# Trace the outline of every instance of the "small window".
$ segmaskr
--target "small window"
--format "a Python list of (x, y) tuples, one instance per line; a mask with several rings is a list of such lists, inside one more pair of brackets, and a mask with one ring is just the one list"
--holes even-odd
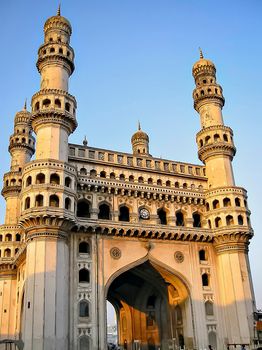
[(231, 202), (229, 198), (225, 198), (224, 197), (223, 202), (224, 207), (230, 207), (231, 206)]
[(200, 249), (202, 250), (199, 250), (199, 260), (202, 261), (206, 261), (206, 251), (204, 249)]
[(220, 141), (220, 137), (219, 134), (215, 134), (214, 136), (214, 140), (215, 142), (219, 142)]
[(183, 183), (183, 189), (187, 189), (187, 183)]
[(153, 179), (152, 178), (148, 178), (148, 184), (152, 185), (153, 183)]
[(162, 186), (162, 180), (160, 179), (157, 180), (157, 185), (160, 186)]
[(138, 183), (143, 183), (144, 181), (143, 177), (140, 176), (138, 179)]
[(166, 186), (169, 187), (171, 187), (171, 183), (168, 179), (166, 182)]
[(12, 241), (12, 235), (10, 234), (6, 234), (5, 239), (6, 243), (7, 241), (10, 242)]
[(203, 273), (205, 274), (202, 274), (202, 286), (204, 287), (209, 286), (209, 277), (207, 273)]
[(17, 233), (15, 237), (16, 237), (16, 241), (21, 241), (21, 235)]
[(213, 303), (210, 301), (206, 301), (205, 304), (205, 312), (206, 316), (214, 316), (214, 314)]
[(90, 172), (90, 176), (91, 178), (95, 178), (97, 175), (97, 171), (94, 169), (93, 168)]
[(68, 112), (70, 112), (70, 103), (66, 102), (65, 105), (65, 110)]
[(226, 142), (228, 142), (228, 137), (225, 133), (223, 136), (223, 140)]
[[(79, 317), (89, 317), (89, 303), (87, 301), (83, 300), (81, 300), (79, 304)], [(86, 349), (88, 349), (87, 347)]]
[(207, 201), (206, 206), (206, 211), (209, 211), (210, 209), (209, 203)]
[(101, 179), (102, 178), (106, 178), (106, 172), (105, 171), (101, 171), (100, 174)]
[(226, 217), (226, 222), (227, 226), (229, 226), (234, 225), (234, 221), (233, 216), (229, 215), (227, 216)]
[(176, 212), (176, 226), (184, 226), (184, 216), (182, 212), (181, 211), (177, 211), (179, 212)]
[(43, 195), (40, 194), (36, 196), (35, 201), (35, 206), (38, 207), (42, 207), (44, 202), (44, 198)]
[(90, 216), (90, 206), (88, 202), (84, 199), (82, 200), (80, 200), (77, 204), (77, 216), (80, 217), (89, 218)]
[(115, 179), (116, 177), (114, 172), (111, 172), (110, 175), (110, 179)]
[(120, 174), (119, 179), (119, 180), (124, 181), (125, 179), (125, 175), (124, 174)]
[(90, 274), (88, 270), (84, 268), (83, 268), (79, 270), (79, 283), (89, 283), (90, 281)]
[(71, 210), (71, 200), (68, 196), (65, 200), (65, 209), (67, 210)]
[(199, 213), (193, 213), (193, 227), (197, 227), (200, 228), (201, 226), (201, 217)]
[(49, 99), (44, 99), (42, 104), (44, 108), (46, 108), (50, 106), (51, 102), (51, 100)]
[(84, 254), (90, 254), (90, 248), (89, 243), (88, 243), (84, 241), (83, 241), (79, 243), (79, 253)]
[(61, 108), (61, 103), (60, 99), (55, 99), (55, 107), (60, 108)]
[[(84, 176), (87, 175), (87, 170), (85, 168), (81, 168), (79, 172), (80, 174), (80, 175)], [(90, 175), (91, 177), (91, 173), (90, 171)]]
[(37, 173), (36, 180), (36, 184), (41, 184), (45, 183), (45, 175), (43, 173), (39, 173), (38, 175)]
[(55, 174), (51, 174), (50, 179), (50, 184), (55, 184), (59, 185), (60, 183), (60, 178), (58, 174), (54, 173)]
[(50, 53), (54, 53), (55, 52), (55, 48), (51, 47), (53, 48), (50, 48)]
[(30, 176), (28, 176), (26, 180), (26, 187), (30, 186), (32, 183), (32, 177)]
[(131, 175), (129, 177), (129, 182), (134, 182), (134, 177), (135, 176)]
[(59, 53), (62, 54), (63, 54), (63, 49), (61, 48), (59, 48)]
[(167, 218), (166, 211), (162, 208), (163, 209), (159, 209), (157, 213), (158, 215), (159, 220), (161, 225), (167, 225)]
[(59, 207), (59, 197), (56, 195), (51, 195), (49, 199), (49, 206), (54, 207)]
[(72, 182), (70, 177), (66, 177), (65, 180), (65, 186), (70, 188), (71, 186), (71, 182)]
[(105, 220), (109, 220), (110, 218), (110, 208), (108, 204), (101, 204), (99, 207), (98, 219)]
[(11, 250), (8, 248), (4, 250), (4, 257), (11, 257)]
[(30, 197), (27, 197), (25, 200), (25, 210), (30, 208)]
[(222, 226), (222, 221), (220, 217), (216, 217), (215, 220), (215, 227), (217, 227), (217, 228)]
[(240, 207), (241, 203), (240, 205), (240, 199), (239, 198), (235, 198), (235, 206)]
[(129, 222), (130, 220), (129, 208), (125, 206), (121, 206), (119, 209), (119, 221), (124, 221)]
[(175, 182), (175, 188), (179, 188), (179, 182)]
[(218, 200), (214, 200), (213, 203), (213, 209), (219, 209), (220, 207), (220, 205)]
[(239, 225), (243, 225), (244, 224), (243, 217), (244, 216), (240, 215), (238, 217), (238, 223)]

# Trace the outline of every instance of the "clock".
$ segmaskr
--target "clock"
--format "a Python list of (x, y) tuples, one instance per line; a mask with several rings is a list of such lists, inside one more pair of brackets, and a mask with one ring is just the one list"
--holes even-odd
[(142, 208), (140, 211), (140, 218), (145, 220), (150, 218), (150, 214), (148, 210), (146, 208)]

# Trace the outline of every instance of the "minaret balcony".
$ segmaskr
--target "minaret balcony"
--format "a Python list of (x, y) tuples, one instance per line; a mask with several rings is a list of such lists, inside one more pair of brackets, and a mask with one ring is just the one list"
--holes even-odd
[(206, 103), (218, 103), (221, 107), (222, 108), (224, 106), (225, 100), (223, 96), (222, 86), (216, 84), (210, 85), (212, 84), (209, 84), (205, 85), (201, 85), (194, 89), (193, 94), (194, 103), (194, 107), (198, 112), (200, 107), (201, 106)]
[(7, 197), (8, 195), (12, 195), (11, 196), (15, 193), (17, 194), (21, 192), (22, 185), (21, 172), (22, 171), (14, 172), (16, 171), (12, 171), (7, 173), (4, 175), (4, 183), (3, 187), (2, 192), (1, 192), (4, 197)]
[(219, 142), (207, 144), (201, 147), (200, 148), (198, 152), (198, 156), (200, 160), (204, 162), (209, 158), (222, 155), (223, 156), (227, 156), (232, 160), (236, 152), (236, 148), (234, 147), (235, 146), (224, 141)]

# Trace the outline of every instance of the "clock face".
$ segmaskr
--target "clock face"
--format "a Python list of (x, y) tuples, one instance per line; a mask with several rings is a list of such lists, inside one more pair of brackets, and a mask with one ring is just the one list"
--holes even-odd
[(149, 211), (145, 208), (144, 208), (140, 210), (140, 218), (143, 219), (148, 219), (150, 218), (150, 214)]

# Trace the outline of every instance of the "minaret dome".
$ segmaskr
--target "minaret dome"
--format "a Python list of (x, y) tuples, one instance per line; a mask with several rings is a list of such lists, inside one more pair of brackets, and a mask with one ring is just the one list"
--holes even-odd
[(133, 154), (149, 155), (149, 137), (145, 132), (141, 130), (141, 126), (139, 121), (138, 126), (138, 131), (135, 132), (132, 137), (131, 140), (133, 152)]

